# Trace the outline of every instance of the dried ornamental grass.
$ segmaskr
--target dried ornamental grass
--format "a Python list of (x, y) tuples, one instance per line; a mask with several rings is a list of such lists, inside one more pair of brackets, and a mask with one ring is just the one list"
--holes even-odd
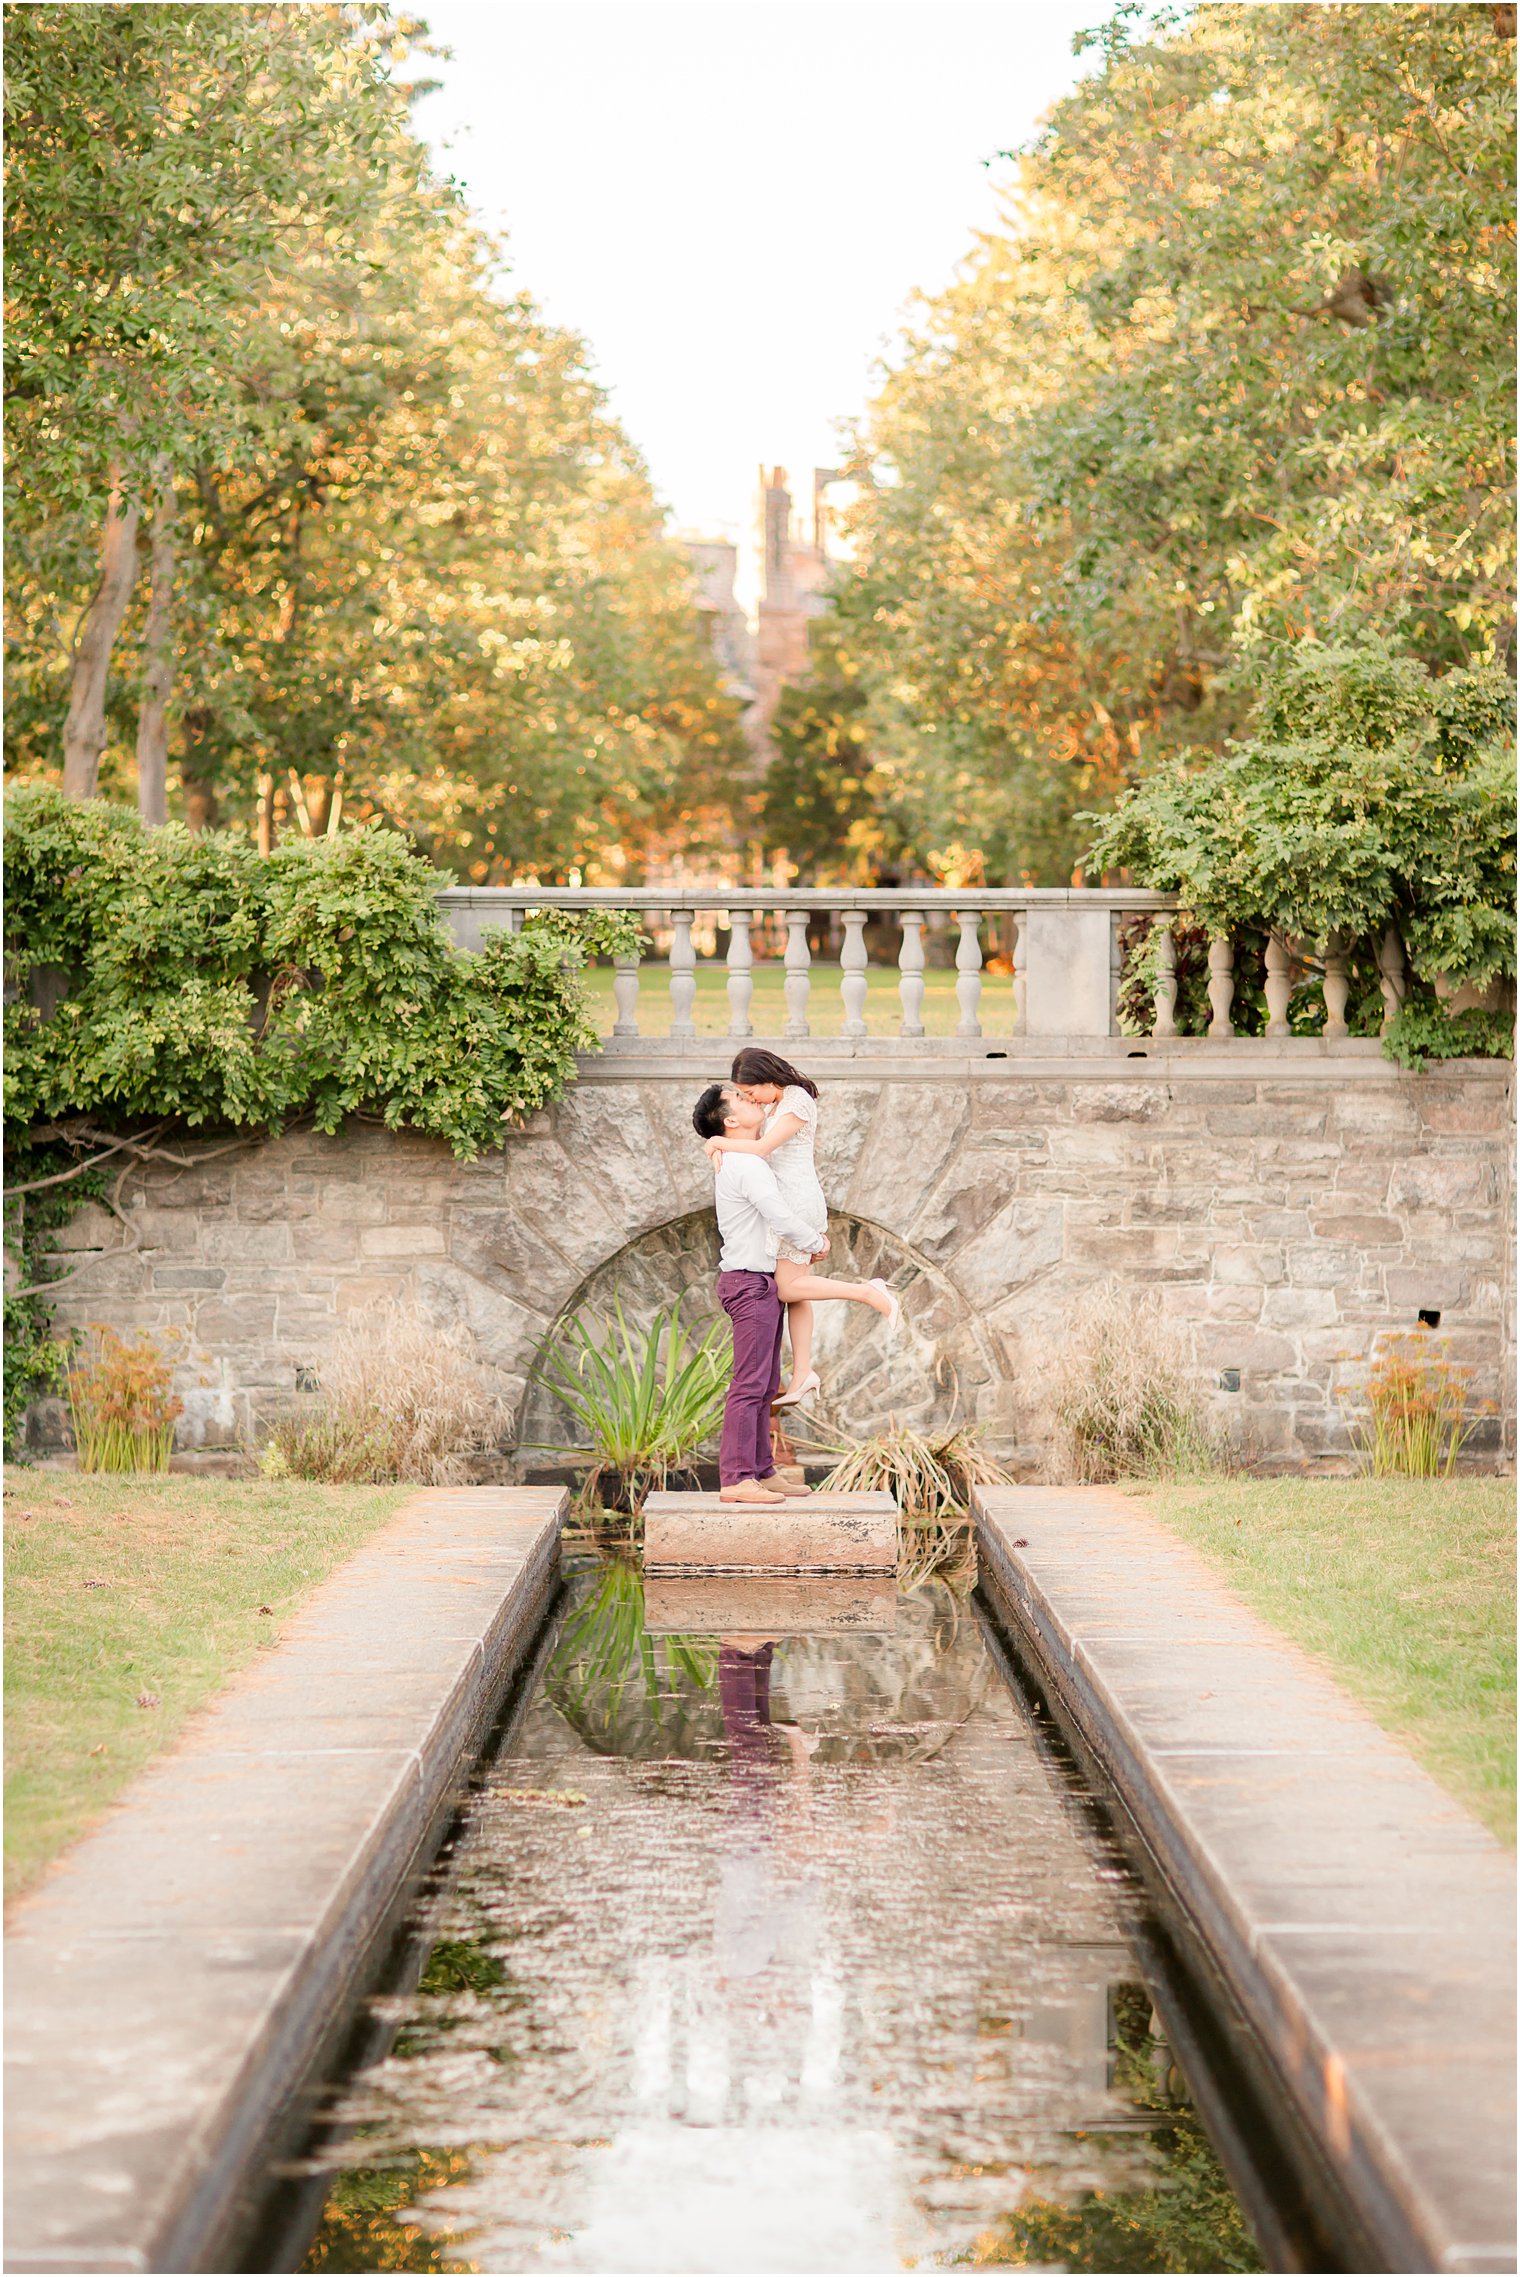
[(79, 1467), (83, 1472), (167, 1472), (172, 1454), (175, 1422), (184, 1405), (172, 1392), (173, 1360), (151, 1335), (144, 1334), (129, 1342), (106, 1325), (91, 1323), (92, 1348), (70, 1368), (67, 1389)]
[(852, 1447), (816, 1438), (808, 1442), (841, 1455), (823, 1482), (823, 1491), (890, 1491), (898, 1506), (898, 1579), (907, 1588), (934, 1574), (953, 1579), (957, 1564), (970, 1581), (972, 1561), (966, 1523), (974, 1486), (1013, 1483), (1009, 1471), (985, 1449), (977, 1426), (963, 1426), (931, 1438), (893, 1420), (886, 1431)]
[(383, 1301), (349, 1314), (320, 1370), (324, 1404), (317, 1416), (283, 1418), (274, 1427), (263, 1463), (266, 1473), (341, 1483), (407, 1482), (441, 1485), (459, 1481), (469, 1455), (495, 1445), (507, 1420), (482, 1375), (470, 1332), (460, 1324), (443, 1325), (428, 1319), (414, 1302)]
[(1089, 1484), (1131, 1477), (1208, 1476), (1223, 1467), (1223, 1448), (1207, 1416), (1182, 1336), (1162, 1315), (1159, 1299), (1108, 1281), (1079, 1296), (1069, 1309), (1067, 1334), (1042, 1369), (1041, 1388), (1052, 1420), (1055, 1461), (1059, 1474)]
[(1449, 1339), (1434, 1340), (1427, 1331), (1389, 1339), (1373, 1362), (1364, 1391), (1370, 1414), (1352, 1421), (1352, 1435), (1365, 1465), (1373, 1476), (1443, 1477), (1451, 1475), (1460, 1451), (1472, 1435), (1478, 1415), (1493, 1411), (1488, 1405), (1469, 1416), (1466, 1402), (1473, 1372), (1452, 1362)]

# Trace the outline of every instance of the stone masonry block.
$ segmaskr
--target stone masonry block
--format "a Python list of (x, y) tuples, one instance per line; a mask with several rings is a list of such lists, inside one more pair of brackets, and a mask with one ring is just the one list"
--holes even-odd
[(1280, 1282), (1284, 1276), (1284, 1261), (1281, 1249), (1272, 1245), (1232, 1245), (1220, 1244), (1212, 1251), (1211, 1276), (1217, 1283), (1264, 1286)]
[(1222, 1107), (1209, 1112), (1208, 1127), (1212, 1135), (1227, 1138), (1251, 1137), (1320, 1139), (1325, 1134), (1329, 1110), (1323, 1100), (1311, 1105), (1287, 1109), (1274, 1100), (1265, 1104), (1242, 1107)]
[(1362, 1259), (1359, 1250), (1331, 1244), (1307, 1243), (1289, 1245), (1287, 1255), (1289, 1279), (1302, 1288), (1333, 1289), (1354, 1283), (1360, 1270)]
[(437, 1224), (389, 1224), (361, 1227), (359, 1235), (359, 1253), (363, 1258), (392, 1257), (407, 1259), (444, 1256), (447, 1252), (443, 1230)]
[(1467, 1301), (1468, 1283), (1463, 1274), (1445, 1265), (1434, 1263), (1426, 1267), (1412, 1264), (1387, 1267), (1383, 1279), (1391, 1308), (1415, 1314), (1422, 1308), (1446, 1311), (1459, 1308)]
[(1339, 1310), (1334, 1287), (1279, 1286), (1266, 1291), (1260, 1317), (1263, 1326), (1291, 1331), (1323, 1327), (1337, 1320)]
[(408, 1277), (400, 1270), (389, 1274), (374, 1273), (341, 1278), (334, 1292), (334, 1311), (339, 1315), (398, 1298), (408, 1286)]
[(291, 1230), (282, 1223), (248, 1226), (235, 1222), (219, 1222), (213, 1220), (204, 1227), (203, 1254), (208, 1262), (260, 1266), (281, 1265), (293, 1255)]
[(1394, 1167), (1389, 1187), (1390, 1203), (1408, 1208), (1433, 1207), (1447, 1209), (1491, 1196), (1491, 1174), (1486, 1164), (1478, 1160), (1429, 1157), (1409, 1158)]
[(1343, 1213), (1332, 1208), (1313, 1213), (1313, 1234), (1317, 1240), (1358, 1249), (1385, 1248), (1401, 1244), (1405, 1232), (1398, 1220), (1384, 1215)]
[(323, 1189), (319, 1198), (319, 1213), (324, 1221), (363, 1224), (384, 1223), (388, 1213), (389, 1192), (386, 1184), (376, 1181), (369, 1184), (336, 1183)]
[(273, 1300), (264, 1301), (241, 1299), (234, 1304), (218, 1298), (202, 1302), (196, 1313), (195, 1332), (199, 1341), (214, 1351), (222, 1347), (245, 1348), (270, 1343), (275, 1331), (276, 1308)]
[(183, 1257), (210, 1252), (205, 1246), (205, 1229), (202, 1222), (195, 1214), (186, 1212), (165, 1212), (151, 1206), (130, 1212), (130, 1221), (144, 1251), (174, 1253)]

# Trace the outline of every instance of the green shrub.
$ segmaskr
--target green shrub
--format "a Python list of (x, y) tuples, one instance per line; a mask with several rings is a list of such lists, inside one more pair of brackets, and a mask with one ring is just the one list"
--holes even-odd
[[(331, 1133), (354, 1115), (440, 1137), (464, 1160), (501, 1143), (510, 1122), (554, 1099), (573, 1076), (575, 1052), (596, 1043), (577, 973), (589, 955), (632, 947), (636, 925), (620, 913), (531, 912), (519, 932), (495, 932), (477, 955), (457, 951), (436, 904), (437, 876), (400, 833), (378, 826), (283, 846), (267, 859), (233, 835), (143, 829), (134, 813), (101, 801), (74, 802), (52, 788), (26, 788), (7, 798), (4, 861), (6, 906), (5, 1135), (12, 1186), (7, 1195), (6, 1248), (29, 1295), (6, 1296), (5, 1433), (9, 1453), (31, 1400), (60, 1384), (64, 1350), (52, 1337), (47, 1295), (51, 1238), (84, 1199), (106, 1193), (101, 1137), (135, 1130), (272, 1133), (298, 1119)], [(19, 1192), (63, 1170), (68, 1182)]]
[[(8, 800), (5, 864), (8, 975), (18, 995), (6, 1008), (6, 1124), (11, 1135), (66, 1118), (89, 1117), (104, 1127), (168, 1119), (193, 1128), (273, 1130), (300, 1116), (329, 1133), (357, 1113), (445, 1138), (462, 1159), (501, 1142), (505, 1123), (552, 1099), (573, 1075), (574, 1053), (595, 1043), (575, 971), (590, 953), (631, 945), (634, 921), (615, 913), (533, 912), (519, 932), (496, 931), (477, 955), (457, 952), (434, 900), (439, 878), (400, 833), (378, 826), (284, 846), (266, 860), (240, 839), (171, 827), (147, 833), (127, 811), (31, 788)], [(47, 970), (68, 990), (48, 1017), (28, 996)]]
[[(1437, 979), (1481, 988), (1515, 975), (1515, 690), (1503, 672), (1485, 666), (1432, 679), (1421, 664), (1371, 643), (1344, 649), (1303, 643), (1268, 676), (1256, 711), (1256, 737), (1220, 753), (1186, 752), (1162, 766), (1103, 819), (1088, 858), (1095, 869), (1124, 869), (1142, 886), (1179, 893), (1186, 913), (1206, 935), (1277, 932), (1316, 951), (1336, 932), (1352, 945), (1352, 1031), (1369, 1032), (1382, 1021), (1375, 997), (1376, 947), (1390, 925), (1401, 933), (1412, 974), (1409, 998), (1385, 1041), (1391, 1054), (1406, 1060), (1506, 1050), (1510, 1025), (1496, 1013), (1448, 1015), (1437, 996)], [(1179, 1009), (1198, 1020), (1196, 942), (1179, 976)], [(1135, 1015), (1142, 1012), (1155, 976), (1137, 971)], [(1251, 1032), (1249, 987), (1239, 1026)], [(1317, 1008), (1295, 1025), (1314, 1026)]]

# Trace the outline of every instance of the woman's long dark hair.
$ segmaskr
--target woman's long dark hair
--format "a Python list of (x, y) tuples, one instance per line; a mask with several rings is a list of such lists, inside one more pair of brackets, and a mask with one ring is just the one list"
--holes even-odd
[(780, 1056), (761, 1048), (745, 1048), (738, 1052), (732, 1064), (730, 1080), (737, 1084), (774, 1084), (782, 1087), (797, 1086), (816, 1099), (819, 1094), (815, 1083)]

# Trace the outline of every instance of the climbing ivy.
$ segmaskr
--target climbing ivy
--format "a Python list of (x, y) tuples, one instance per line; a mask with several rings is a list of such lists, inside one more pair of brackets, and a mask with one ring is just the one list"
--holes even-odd
[(1385, 1040), (1391, 1055), (1406, 1060), (1506, 1050), (1510, 1024), (1500, 1012), (1446, 1013), (1435, 984), (1483, 986), (1515, 976), (1514, 686), (1502, 672), (1485, 666), (1432, 678), (1422, 664), (1369, 641), (1351, 649), (1300, 644), (1264, 681), (1253, 722), (1257, 734), (1219, 754), (1185, 751), (1128, 794), (1113, 815), (1082, 818), (1099, 829), (1088, 859), (1096, 868), (1125, 870), (1139, 885), (1176, 892), (1204, 934), (1280, 933), (1315, 953), (1336, 932), (1351, 949), (1358, 1026), (1368, 1026), (1375, 946), (1390, 925), (1399, 928), (1412, 970), (1409, 998)]
[[(148, 1145), (198, 1135), (270, 1134), (299, 1119), (332, 1133), (354, 1115), (440, 1137), (463, 1160), (501, 1143), (512, 1121), (553, 1099), (573, 1076), (575, 1052), (596, 1043), (577, 973), (589, 955), (633, 946), (635, 921), (619, 913), (532, 912), (519, 932), (496, 931), (477, 955), (457, 950), (436, 905), (437, 876), (401, 834), (378, 826), (281, 847), (267, 860), (234, 836), (143, 829), (131, 811), (39, 788), (16, 792), (6, 804), (5, 1131), (13, 1185), (6, 1218), (15, 1294), (7, 1299), (7, 1440), (14, 1412), (55, 1381), (59, 1364), (44, 1297), (52, 1235), (88, 1192), (107, 1190), (99, 1164), (122, 1133)], [(63, 1162), (66, 1181), (39, 1188)], [(117, 1151), (110, 1175), (135, 1155)]]

